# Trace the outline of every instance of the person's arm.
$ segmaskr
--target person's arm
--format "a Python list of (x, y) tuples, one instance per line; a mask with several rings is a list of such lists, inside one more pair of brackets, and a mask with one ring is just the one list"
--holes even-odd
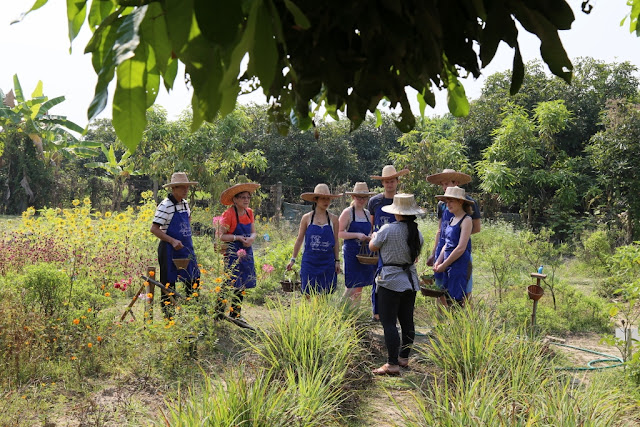
[(338, 221), (338, 230), (339, 228), (338, 237), (345, 240), (352, 239), (357, 239), (362, 241), (366, 241), (370, 238), (363, 233), (355, 232), (351, 232), (347, 231), (349, 224), (349, 219), (351, 215), (351, 208), (346, 208), (341, 214)]
[(475, 234), (481, 231), (481, 222), (480, 218), (476, 218), (478, 219), (472, 219), (472, 227), (471, 234)]
[(442, 218), (440, 218), (438, 222), (438, 226), (437, 231), (435, 237), (434, 244), (430, 255), (427, 260), (427, 265), (429, 266), (433, 266), (435, 261), (437, 258), (439, 254), (436, 254), (437, 246), (440, 239), (441, 231)]
[(389, 224), (385, 224), (378, 232), (373, 233), (369, 242), (369, 247), (370, 251), (374, 252), (379, 251), (386, 237), (386, 235)]
[(306, 232), (308, 225), (309, 219), (311, 215), (311, 212), (304, 215), (303, 216), (300, 222), (299, 230), (298, 235), (294, 244), (293, 252), (292, 257), (290, 261), (286, 266), (286, 270), (291, 270), (294, 264), (303, 242)]
[(165, 232), (161, 230), (159, 225), (157, 223), (153, 223), (150, 230), (152, 234), (153, 234), (161, 240), (166, 242), (172, 245), (175, 250), (183, 249), (183, 245), (181, 241), (170, 236)]
[(340, 260), (340, 253), (339, 234), (338, 230), (339, 226), (338, 216), (330, 214), (329, 220), (332, 222), (332, 227), (334, 235), (334, 240), (335, 242), (334, 247), (334, 251), (335, 269), (336, 273), (341, 273)]
[[(443, 272), (465, 252), (471, 233), (472, 225), (472, 220), (466, 216), (462, 221), (461, 226), (461, 231), (459, 240), (458, 244), (446, 260), (441, 263), (439, 263), (435, 271), (439, 272)], [(441, 252), (441, 256), (443, 255), (444, 249)]]

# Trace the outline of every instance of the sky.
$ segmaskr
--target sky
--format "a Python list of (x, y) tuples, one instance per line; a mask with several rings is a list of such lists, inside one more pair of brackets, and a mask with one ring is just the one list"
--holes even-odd
[[(87, 109), (93, 96), (97, 78), (90, 62), (90, 55), (83, 55), (84, 48), (90, 37), (90, 32), (86, 25), (73, 43), (71, 55), (67, 31), (66, 0), (50, 0), (44, 7), (27, 15), (23, 21), (13, 25), (9, 24), (31, 7), (35, 0), (0, 0), (0, 87), (6, 94), (13, 86), (13, 75), (18, 74), (24, 93), (31, 95), (39, 80), (43, 81), (45, 95), (51, 98), (64, 95), (66, 100), (52, 109), (51, 114), (64, 115), (84, 128), (87, 124)], [(589, 0), (594, 7), (591, 14), (587, 15), (580, 10), (582, 0), (568, 0), (576, 18), (570, 31), (560, 31), (560, 37), (570, 58), (588, 56), (610, 63), (628, 61), (640, 68), (640, 38), (629, 32), (629, 20), (621, 28), (620, 23), (630, 11), (625, 0)], [(502, 42), (496, 55), (479, 79), (467, 78), (462, 81), (468, 97), (472, 99), (479, 98), (486, 76), (512, 68), (513, 50)], [(180, 68), (173, 90), (169, 93), (162, 87), (156, 102), (167, 110), (170, 119), (174, 119), (190, 104), (191, 94), (184, 82), (184, 68)], [(540, 58), (538, 39), (519, 27), (519, 39), (524, 62)], [(426, 115), (430, 116), (446, 114), (446, 92), (442, 91), (436, 94), (436, 109), (427, 108)], [(267, 103), (262, 93), (242, 96), (240, 102)], [(111, 117), (111, 103), (98, 117)], [(409, 90), (409, 100), (414, 101), (416, 91)], [(417, 102), (412, 102), (412, 110), (418, 115)], [(114, 95), (112, 86), (109, 95)]]

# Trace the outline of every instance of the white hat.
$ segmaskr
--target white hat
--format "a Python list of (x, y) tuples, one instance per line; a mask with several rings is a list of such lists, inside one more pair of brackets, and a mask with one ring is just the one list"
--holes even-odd
[(383, 206), (382, 211), (393, 214), (406, 215), (418, 215), (426, 213), (424, 210), (417, 206), (415, 199), (413, 194), (402, 193), (394, 195), (393, 202), (391, 205)]
[(366, 182), (356, 182), (356, 184), (355, 184), (352, 192), (347, 192), (343, 193), (346, 195), (365, 196), (371, 196), (377, 194), (374, 192), (370, 192), (369, 190)]
[(457, 186), (453, 186), (447, 188), (444, 195), (439, 195), (435, 196), (438, 200), (455, 199), (460, 200), (466, 203), (472, 204), (474, 202), (466, 198), (466, 194), (465, 190)]
[(163, 186), (163, 188), (185, 185), (191, 186), (199, 183), (194, 181), (189, 181), (186, 172), (174, 172), (171, 177), (171, 181)]
[(331, 194), (330, 190), (327, 184), (322, 183), (316, 185), (313, 192), (308, 192), (304, 193), (300, 196), (303, 200), (311, 202), (315, 202), (317, 197), (324, 197), (337, 198), (342, 196), (342, 193), (338, 194)]
[(407, 174), (410, 172), (409, 169), (404, 169), (398, 172), (397, 172), (395, 167), (392, 165), (385, 165), (382, 170), (382, 174), (379, 176), (373, 175), (369, 178), (377, 180), (389, 179), (399, 177)]

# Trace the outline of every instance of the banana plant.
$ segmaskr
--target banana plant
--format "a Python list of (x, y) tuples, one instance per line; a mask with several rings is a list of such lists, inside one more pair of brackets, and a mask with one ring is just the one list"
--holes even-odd
[[(19, 133), (28, 137), (35, 145), (45, 164), (59, 166), (61, 158), (88, 157), (95, 156), (98, 152), (99, 144), (91, 141), (80, 140), (74, 133), (83, 134), (84, 129), (64, 116), (48, 114), (51, 108), (65, 101), (65, 96), (60, 96), (50, 99), (43, 94), (43, 82), (39, 81), (31, 96), (31, 100), (26, 98), (17, 75), (13, 75), (14, 88), (5, 95), (0, 92), (1, 101), (0, 106), (0, 133)], [(3, 144), (0, 148), (0, 157), (3, 153)]]
[(113, 144), (108, 147), (103, 143), (100, 143), (100, 149), (106, 158), (107, 162), (91, 162), (84, 165), (88, 168), (99, 168), (104, 170), (113, 181), (112, 211), (119, 210), (123, 191), (128, 177), (134, 175), (141, 175), (140, 171), (136, 170), (134, 162), (130, 159), (131, 153), (127, 149), (118, 161)]

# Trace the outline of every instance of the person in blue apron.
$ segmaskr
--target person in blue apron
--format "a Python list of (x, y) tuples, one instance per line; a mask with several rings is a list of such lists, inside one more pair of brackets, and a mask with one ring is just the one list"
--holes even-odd
[[(177, 172), (172, 175), (171, 181), (163, 187), (168, 188), (172, 191), (157, 207), (150, 231), (160, 239), (158, 250), (158, 261), (160, 268), (159, 281), (175, 291), (175, 282), (179, 280), (185, 284), (185, 294), (189, 298), (199, 283), (200, 272), (193, 246), (190, 219), (190, 209), (186, 199), (190, 187), (198, 183), (189, 180), (185, 172)], [(170, 298), (163, 293), (161, 297), (161, 304), (165, 317), (169, 317), (174, 313), (170, 308)], [(188, 259), (188, 265), (184, 268), (178, 268), (173, 259)]]
[[(409, 169), (404, 169), (398, 172), (393, 165), (385, 165), (382, 170), (382, 174), (378, 176), (374, 175), (370, 176), (371, 179), (380, 180), (384, 188), (384, 192), (371, 198), (368, 203), (368, 210), (372, 213), (374, 224), (374, 231), (379, 230), (384, 224), (396, 222), (395, 216), (382, 210), (383, 207), (391, 205), (399, 184), (399, 178), (409, 173)], [(374, 280), (371, 296), (373, 320), (378, 322), (379, 318), (376, 299), (376, 284)], [(379, 259), (378, 268), (382, 267)]]
[(369, 198), (377, 193), (369, 192), (366, 182), (357, 182), (352, 192), (344, 192), (352, 197), (351, 206), (343, 210), (339, 218), (339, 230), (338, 237), (343, 239), (343, 251), (345, 282), (345, 296), (355, 303), (359, 303), (363, 287), (372, 285), (376, 268), (375, 264), (363, 264), (356, 258), (360, 254), (368, 256), (372, 254), (367, 247), (373, 228), (373, 223), (371, 214), (365, 207)]
[[(439, 201), (437, 205), (438, 228), (435, 236), (435, 240), (432, 252), (427, 261), (427, 266), (433, 266), (435, 260), (445, 244), (445, 231), (453, 215), (447, 209), (446, 203)], [(471, 177), (464, 173), (458, 172), (452, 169), (445, 169), (440, 173), (427, 176), (427, 181), (431, 183), (442, 187), (444, 193), (448, 187), (460, 186), (471, 182)], [(472, 224), (472, 234), (478, 233), (481, 229), (481, 214), (477, 202), (466, 194), (466, 199), (473, 203), (473, 213), (471, 214)], [(436, 285), (444, 290), (444, 273), (434, 273)], [(471, 297), (473, 282), (473, 276), (470, 276), (465, 292), (467, 299)], [(438, 299), (442, 305), (446, 305), (446, 299), (444, 296)]]
[(306, 192), (301, 195), (302, 199), (313, 203), (313, 210), (302, 217), (297, 238), (294, 244), (292, 257), (286, 267), (288, 271), (292, 269), (304, 241), (305, 247), (302, 258), (300, 272), (302, 292), (307, 295), (318, 293), (331, 293), (335, 290), (337, 283), (337, 274), (341, 271), (340, 267), (338, 225), (338, 217), (327, 210), (334, 199), (339, 197), (343, 194), (332, 194), (326, 184), (317, 184), (313, 192)]
[[(396, 221), (384, 225), (372, 235), (369, 247), (372, 251), (379, 251), (379, 258), (382, 265), (376, 274), (378, 308), (388, 355), (387, 362), (372, 372), (376, 375), (398, 375), (401, 367), (408, 367), (411, 348), (415, 337), (414, 312), (415, 300), (419, 285), (415, 263), (421, 251), (424, 241), (416, 222), (416, 216), (425, 212), (418, 207), (412, 194), (396, 194), (392, 204), (382, 208), (385, 212), (394, 214)], [(400, 324), (401, 338), (396, 327), (396, 321)]]
[[(249, 207), (252, 195), (261, 185), (254, 183), (241, 183), (227, 188), (221, 195), (220, 200), (223, 205), (230, 206), (223, 214), (220, 222), (221, 240), (229, 243), (224, 256), (225, 268), (230, 277), (228, 283), (233, 289), (229, 311), (229, 317), (239, 322), (246, 324), (246, 320), (241, 316), (241, 308), (245, 290), (256, 287), (256, 273), (252, 245), (257, 235), (255, 228), (255, 220), (253, 210)], [(223, 312), (225, 308), (223, 304), (218, 304), (218, 311)]]
[(445, 230), (445, 243), (436, 260), (433, 267), (435, 272), (444, 274), (443, 284), (450, 299), (461, 305), (465, 303), (467, 284), (472, 272), (471, 252), (472, 212), (472, 202), (466, 198), (465, 190), (456, 186), (447, 188), (444, 195), (435, 196), (437, 199), (445, 202), (448, 210), (452, 215)]

